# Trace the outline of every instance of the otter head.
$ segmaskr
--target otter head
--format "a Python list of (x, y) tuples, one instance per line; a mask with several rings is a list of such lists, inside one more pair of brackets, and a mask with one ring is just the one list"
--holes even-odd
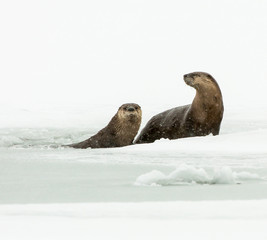
[(219, 88), (218, 84), (217, 83), (213, 77), (209, 74), (204, 72), (192, 72), (194, 73), (185, 74), (184, 76), (184, 80), (186, 84), (196, 89), (197, 90), (204, 90), (212, 88)]
[(198, 111), (198, 119), (205, 118), (207, 114), (207, 112), (213, 110), (213, 115), (215, 116), (219, 113), (222, 117), (224, 107), (223, 106), (223, 100), (220, 88), (216, 81), (210, 74), (203, 72), (195, 72), (184, 75), (184, 80), (186, 84), (196, 89), (196, 95), (192, 103), (191, 107), (196, 109), (198, 110), (194, 110), (195, 115)]
[(141, 118), (142, 114), (141, 108), (138, 104), (132, 103), (126, 103), (128, 104), (124, 104), (119, 108), (118, 113), (118, 115), (121, 120), (133, 122), (141, 122)]

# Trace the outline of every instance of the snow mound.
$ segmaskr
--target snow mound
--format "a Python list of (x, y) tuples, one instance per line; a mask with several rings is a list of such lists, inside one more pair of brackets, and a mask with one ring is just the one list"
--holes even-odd
[(255, 180), (264, 180), (259, 175), (246, 172), (235, 172), (229, 167), (225, 167), (214, 169), (210, 172), (209, 172), (203, 168), (199, 168), (184, 164), (180, 166), (175, 170), (167, 175), (158, 170), (154, 170), (148, 173), (142, 175), (137, 178), (134, 184), (138, 186), (167, 186), (176, 185), (199, 184), (237, 184), (242, 182), (240, 181)]

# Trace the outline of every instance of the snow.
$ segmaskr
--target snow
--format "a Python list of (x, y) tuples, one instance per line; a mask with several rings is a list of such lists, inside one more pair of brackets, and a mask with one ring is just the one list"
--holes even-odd
[(1, 239), (17, 239), (18, 236), (26, 236), (29, 240), (38, 238), (49, 239), (74, 239), (78, 237), (81, 239), (88, 239), (88, 237), (96, 239), (153, 239), (172, 239), (177, 237), (185, 239), (250, 239), (253, 237), (259, 239), (266, 239), (267, 234), (266, 231), (267, 204), (266, 200), (246, 201), (186, 202), (173, 202), (157, 203), (153, 202), (139, 203), (108, 203), (104, 204), (98, 203), (63, 204), (35, 205), (12, 205), (0, 206)]
[(140, 185), (163, 186), (184, 184), (233, 184), (240, 183), (239, 180), (244, 180), (242, 181), (251, 180), (260, 180), (261, 178), (256, 174), (252, 174), (248, 172), (233, 172), (231, 168), (227, 167), (223, 167), (218, 169), (214, 169), (212, 173), (208, 174), (203, 168), (196, 168), (196, 167), (183, 164), (174, 171), (166, 176), (161, 172), (157, 170), (154, 170), (148, 173), (142, 175), (137, 178), (135, 182), (136, 185)]
[[(225, 115), (221, 129), (221, 134), (217, 136), (198, 137), (173, 140), (162, 139), (152, 144), (146, 144), (134, 145), (121, 148), (97, 149), (71, 149), (62, 145), (84, 140), (92, 135), (105, 125), (108, 120), (103, 116), (98, 116), (93, 120), (86, 112), (96, 112), (98, 107), (94, 107), (89, 105), (64, 108), (56, 108), (44, 112), (51, 116), (50, 122), (42, 114), (39, 121), (35, 123), (35, 117), (41, 109), (32, 109), (27, 111), (25, 119), (19, 127), (8, 121), (1, 120), (7, 127), (0, 129), (1, 179), (0, 191), (6, 193), (0, 197), (0, 202), (5, 204), (14, 203), (52, 203), (59, 202), (63, 203), (80, 202), (127, 202), (158, 201), (241, 200), (267, 199), (266, 183), (267, 177), (266, 144), (267, 140), (266, 111), (248, 108), (236, 110), (230, 108)], [(83, 116), (82, 120), (74, 119), (60, 124), (63, 116)], [(150, 112), (144, 114), (145, 119), (156, 110), (158, 106), (153, 106)], [(111, 105), (103, 105), (101, 109), (110, 109), (114, 112), (116, 108), (112, 109)], [(13, 110), (13, 116), (20, 115), (21, 109)], [(95, 121), (96, 125), (85, 127), (87, 122)], [(160, 188), (153, 188), (149, 186), (163, 186)], [(252, 117), (249, 112), (257, 113)], [(35, 127), (29, 127), (34, 121)]]
[[(162, 139), (152, 144), (143, 144), (111, 149), (90, 149), (80, 150), (62, 147), (62, 145), (85, 139), (103, 127), (116, 110), (117, 106), (105, 105), (100, 106), (105, 110), (93, 118), (88, 112), (97, 113), (99, 108), (90, 105), (31, 109), (25, 111), (18, 108), (2, 109), (11, 120), (2, 118), (1, 122), (5, 127), (0, 129), (0, 209), (1, 239), (18, 239), (22, 236), (28, 239), (37, 239), (41, 236), (45, 239), (72, 239), (76, 238), (85, 239), (92, 236), (96, 239), (160, 239), (164, 238), (171, 239), (177, 235), (185, 239), (233, 239), (266, 239), (267, 210), (266, 205), (267, 193), (266, 189), (267, 167), (266, 155), (267, 129), (266, 123), (267, 115), (265, 110), (252, 108), (228, 108), (224, 117), (220, 135), (173, 140)], [(150, 111), (144, 112), (144, 119), (148, 119), (159, 108), (166, 107), (151, 105)]]

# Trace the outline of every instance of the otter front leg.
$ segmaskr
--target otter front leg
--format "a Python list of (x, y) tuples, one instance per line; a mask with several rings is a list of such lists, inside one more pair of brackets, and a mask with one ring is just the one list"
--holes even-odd
[(217, 127), (213, 128), (211, 132), (214, 136), (219, 135), (220, 129), (220, 125)]

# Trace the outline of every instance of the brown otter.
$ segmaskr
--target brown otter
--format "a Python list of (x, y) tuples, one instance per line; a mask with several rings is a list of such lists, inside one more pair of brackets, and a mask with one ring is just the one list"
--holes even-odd
[(186, 84), (196, 89), (196, 94), (192, 104), (178, 107), (165, 111), (151, 118), (139, 135), (135, 142), (136, 143), (150, 143), (162, 138), (174, 139), (197, 136), (203, 136), (211, 134), (218, 135), (220, 130), (220, 126), (223, 116), (224, 109), (222, 95), (219, 86), (214, 78), (210, 74), (202, 72), (194, 72), (189, 74), (184, 75), (184, 80)]
[(131, 103), (127, 103), (129, 104), (124, 104), (120, 107), (115, 115), (111, 120), (107, 126), (101, 130), (95, 135), (86, 140), (79, 143), (68, 145), (69, 147), (78, 148), (107, 148), (127, 146), (132, 144), (135, 137), (139, 129), (141, 123), (141, 119), (142, 113), (140, 106), (137, 104)]

